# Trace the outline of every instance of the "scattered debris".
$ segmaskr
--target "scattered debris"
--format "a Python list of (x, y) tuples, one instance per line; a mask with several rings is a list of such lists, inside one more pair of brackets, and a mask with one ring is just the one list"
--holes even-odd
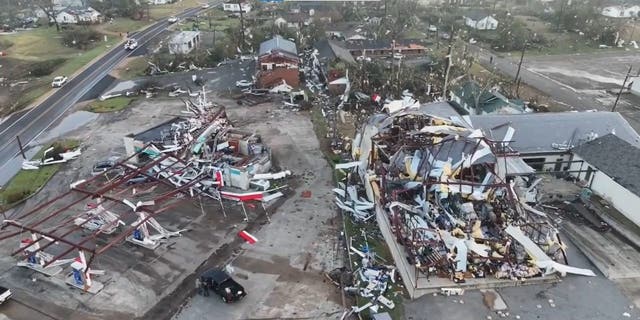
[(252, 235), (248, 232), (245, 230), (243, 230), (238, 233), (238, 236), (245, 240), (246, 242), (250, 244), (254, 244), (258, 241), (256, 237)]

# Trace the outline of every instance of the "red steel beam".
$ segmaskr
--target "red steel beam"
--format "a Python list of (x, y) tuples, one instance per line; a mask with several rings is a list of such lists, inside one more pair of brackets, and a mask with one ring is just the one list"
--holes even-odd
[(47, 201), (28, 212), (20, 216), (15, 218), (17, 220), (22, 219), (36, 212), (41, 210), (47, 206), (66, 196), (72, 192), (72, 190), (68, 190), (67, 192), (52, 199), (48, 201)]
[[(145, 222), (149, 219), (166, 210), (180, 203), (182, 201), (179, 201), (176, 203), (154, 212), (149, 212), (149, 215), (144, 219), (136, 226), (133, 226), (126, 231), (122, 232), (114, 239), (107, 243), (104, 247), (97, 251), (90, 251), (95, 255), (102, 254), (106, 249), (110, 248), (115, 244), (120, 242), (124, 238), (130, 234), (136, 228), (141, 224)], [(75, 248), (70, 248), (57, 255), (43, 266), (46, 267), (53, 262), (63, 257), (71, 252)], [(173, 190), (166, 195), (167, 198), (172, 194), (176, 194), (182, 189), (188, 188), (197, 183), (201, 179), (197, 179), (175, 190)], [(95, 239), (96, 236), (102, 232), (98, 230), (78, 243), (78, 248), (85, 243), (90, 240)]]
[[(148, 216), (135, 226), (132, 226), (125, 231), (119, 234), (118, 236), (96, 252), (96, 254), (101, 254), (109, 248), (123, 240), (127, 236), (133, 232), (133, 230), (143, 223), (159, 214), (160, 213), (165, 211), (181, 203), (186, 198), (182, 199), (182, 200), (154, 212), (149, 212)], [(194, 185), (200, 181), (200, 178), (193, 181), (171, 192), (171, 193), (175, 194), (181, 191), (178, 189), (185, 189), (189, 188)]]
[[(62, 235), (59, 235), (59, 237), (63, 238), (75, 231), (81, 228), (91, 220), (87, 219), (79, 225), (76, 225)], [(11, 254), (12, 256), (17, 254), (34, 245), (38, 242), (44, 239), (44, 237), (40, 237), (25, 247), (19, 249), (15, 251)], [(49, 232), (53, 234), (66, 224), (74, 220), (77, 216), (72, 216), (60, 225), (55, 229)], [(46, 244), (35, 251), (43, 251), (54, 243), (51, 242)], [(103, 209), (108, 210), (115, 206), (118, 202), (113, 201), (109, 206)]]
[(28, 227), (20, 224), (14, 221), (6, 221), (6, 223), (18, 228), (34, 233), (37, 233), (53, 239), (54, 240), (58, 242), (61, 242), (71, 246), (74, 247), (90, 252), (94, 252), (94, 249), (90, 249), (74, 243), (70, 241), (55, 235)]

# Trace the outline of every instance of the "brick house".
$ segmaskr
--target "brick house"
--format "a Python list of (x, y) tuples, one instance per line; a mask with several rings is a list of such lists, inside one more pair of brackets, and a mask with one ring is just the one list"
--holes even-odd
[(270, 88), (282, 84), (283, 80), (292, 87), (297, 88), (299, 84), (299, 65), (300, 61), (297, 54), (297, 49), (295, 43), (285, 39), (278, 35), (271, 39), (261, 43), (258, 57), (257, 70), (257, 85), (261, 88)]

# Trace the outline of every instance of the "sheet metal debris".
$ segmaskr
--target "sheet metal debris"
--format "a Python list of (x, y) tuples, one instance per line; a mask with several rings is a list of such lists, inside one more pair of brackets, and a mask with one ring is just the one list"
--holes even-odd
[[(510, 141), (495, 141), (483, 132), (460, 126), (446, 119), (440, 118), (415, 109), (409, 95), (402, 100), (387, 103), (384, 108), (392, 114), (387, 113), (372, 115), (362, 126), (353, 140), (352, 153), (353, 161), (339, 166), (359, 175), (360, 185), (341, 185), (334, 190), (336, 204), (356, 220), (368, 220), (374, 213), (374, 206), (383, 211), (398, 242), (403, 245), (411, 265), (416, 268), (416, 274), (428, 278), (434, 276), (451, 279), (458, 284), (472, 278), (496, 277), (516, 280), (547, 275), (554, 273), (594, 276), (593, 271), (567, 266), (565, 247), (545, 213), (536, 206), (538, 179), (533, 175), (534, 171), (507, 147)], [(363, 280), (374, 284), (360, 295), (367, 296), (382, 288), (377, 281), (380, 271), (367, 271), (363, 257)], [(514, 129), (509, 128), (512, 137)]]

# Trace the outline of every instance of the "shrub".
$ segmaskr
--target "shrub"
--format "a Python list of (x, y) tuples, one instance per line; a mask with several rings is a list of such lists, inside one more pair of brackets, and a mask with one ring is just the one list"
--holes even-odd
[(58, 58), (32, 63), (29, 69), (30, 75), (37, 77), (46, 76), (50, 75), (53, 71), (67, 60), (63, 58)]
[(11, 204), (19, 202), (26, 198), (27, 196), (31, 194), (31, 190), (21, 189), (16, 189), (18, 190), (8, 191), (10, 192), (5, 192), (4, 197), (6, 204)]
[(76, 48), (85, 50), (92, 46), (93, 42), (100, 40), (100, 34), (96, 31), (89, 28), (73, 28), (70, 30), (63, 32), (62, 41), (63, 45)]
[(13, 43), (7, 40), (1, 40), (0, 38), (0, 51), (3, 50), (5, 50), (9, 48), (13, 45)]

